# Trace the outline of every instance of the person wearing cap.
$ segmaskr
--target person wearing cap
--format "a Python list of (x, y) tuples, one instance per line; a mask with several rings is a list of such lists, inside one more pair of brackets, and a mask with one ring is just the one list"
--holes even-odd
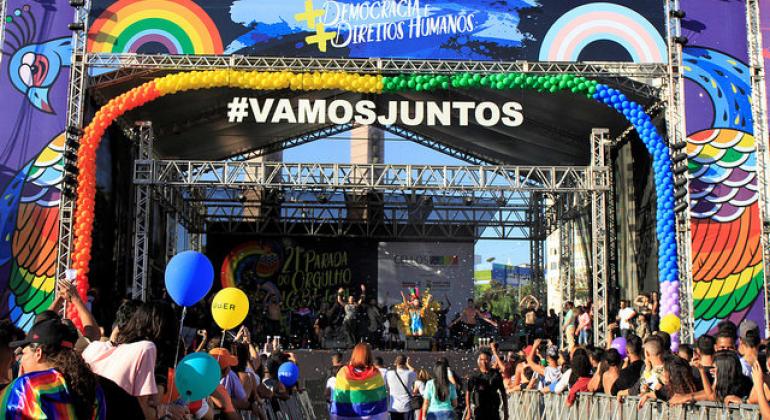
[(544, 366), (539, 363), (535, 363), (534, 358), (534, 352), (540, 352), (541, 339), (536, 339), (532, 346), (535, 351), (530, 351), (526, 358), (528, 366), (538, 375), (539, 380), (537, 389), (547, 388), (551, 389), (560, 380), (562, 373), (561, 369), (558, 364), (559, 355), (558, 354), (558, 348), (553, 345), (547, 346), (544, 358), (546, 359), (548, 365)]
[(30, 330), (25, 339), (9, 343), (9, 347), (17, 349), (17, 354), (21, 355), (21, 376), (9, 384), (0, 395), (0, 412), (3, 418), (45, 418), (68, 419), (105, 419), (107, 409), (102, 389), (98, 384), (96, 376), (80, 356), (73, 349), (77, 334), (59, 320), (52, 319), (35, 324)]
[(248, 397), (238, 376), (231, 368), (238, 364), (237, 357), (231, 354), (226, 348), (218, 347), (210, 350), (209, 354), (217, 360), (220, 366), (221, 374), (220, 384), (224, 387), (231, 399), (234, 408), (240, 410), (250, 410), (255, 409), (255, 403), (250, 403)]
[(745, 319), (739, 324), (739, 334), (740, 340), (738, 350), (742, 367), (742, 371), (744, 375), (750, 378), (751, 377), (752, 365), (758, 359), (759, 353), (759, 345), (761, 340), (758, 326), (753, 320)]

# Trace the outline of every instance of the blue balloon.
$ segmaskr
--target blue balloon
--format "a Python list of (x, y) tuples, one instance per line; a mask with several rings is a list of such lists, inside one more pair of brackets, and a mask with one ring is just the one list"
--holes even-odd
[(169, 294), (174, 301), (181, 306), (189, 307), (200, 301), (210, 290), (212, 286), (214, 277), (214, 272), (213, 267), (209, 259), (201, 253), (194, 251), (185, 251), (176, 255), (171, 259), (166, 267), (165, 274), (165, 282), (166, 288)]
[(211, 355), (202, 352), (190, 353), (180, 361), (175, 369), (174, 382), (177, 390), (183, 400), (187, 402), (200, 400), (211, 395), (219, 384), (221, 376), (219, 363)]
[(281, 364), (278, 371), (278, 377), (281, 383), (288, 387), (295, 385), (298, 379), (299, 375), (299, 369), (295, 363), (291, 362), (286, 362)]

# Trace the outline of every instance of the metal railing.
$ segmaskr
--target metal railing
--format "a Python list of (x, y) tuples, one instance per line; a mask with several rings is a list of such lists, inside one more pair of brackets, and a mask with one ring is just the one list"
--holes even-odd
[(622, 402), (613, 397), (602, 394), (580, 393), (573, 407), (567, 407), (565, 394), (560, 395), (550, 394), (544, 395), (537, 391), (523, 391), (510, 394), (508, 405), (510, 420), (547, 420), (557, 419), (572, 420), (716, 420), (761, 420), (757, 405), (732, 405), (728, 407), (721, 404), (710, 402), (700, 402), (696, 404), (672, 406), (660, 401), (648, 401), (640, 410), (638, 409), (639, 399), (635, 397), (625, 398)]
[[(293, 393), (288, 400), (277, 400), (278, 410), (274, 410), (269, 400), (263, 400), (262, 409), (267, 420), (315, 420), (316, 416), (313, 410), (312, 405), (306, 392)], [(241, 411), (240, 413), (243, 420), (258, 420), (261, 418), (250, 411)]]

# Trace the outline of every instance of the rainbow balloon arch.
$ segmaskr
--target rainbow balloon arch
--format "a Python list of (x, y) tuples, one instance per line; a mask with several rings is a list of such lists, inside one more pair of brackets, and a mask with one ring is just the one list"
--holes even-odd
[[(77, 165), (79, 170), (74, 228), (74, 242), (71, 267), (77, 270), (77, 285), (79, 293), (84, 297), (89, 287), (88, 277), (91, 255), (96, 185), (96, 152), (107, 128), (119, 117), (129, 111), (161, 97), (189, 90), (222, 88), (226, 87), (257, 90), (274, 90), (289, 89), (296, 91), (327, 90), (331, 89), (374, 94), (387, 93), (474, 89), (516, 90), (525, 89), (551, 93), (570, 92), (603, 103), (625, 117), (636, 130), (653, 159), (657, 200), (658, 275), (661, 293), (660, 316), (672, 320), (666, 324), (679, 326), (680, 306), (680, 292), (674, 208), (674, 185), (668, 146), (641, 105), (628, 99), (622, 92), (593, 80), (572, 74), (552, 75), (537, 75), (521, 73), (434, 75), (365, 75), (341, 72), (306, 73), (227, 70), (213, 70), (175, 73), (149, 81), (114, 98), (97, 111), (90, 123), (86, 126), (80, 144)], [(672, 343), (677, 346), (679, 333), (672, 330)], [(74, 316), (73, 321), (80, 327), (79, 316)]]

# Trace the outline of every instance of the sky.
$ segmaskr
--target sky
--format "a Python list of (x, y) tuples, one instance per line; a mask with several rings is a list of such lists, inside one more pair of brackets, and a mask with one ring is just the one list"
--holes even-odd
[[(361, 141), (356, 139), (351, 139), (350, 132), (344, 134), (298, 146), (284, 151), (284, 162), (350, 163), (350, 141)], [(468, 163), (451, 157), (439, 152), (393, 135), (386, 133), (385, 142), (385, 156), (384, 163), (393, 164), (467, 165)], [(514, 265), (529, 263), (529, 243), (525, 241), (499, 240), (478, 240), (475, 246), (475, 254), (479, 255), (482, 263), (475, 268), (478, 270), (491, 268), (491, 264), (485, 260), (494, 257), (496, 263), (510, 263)]]

